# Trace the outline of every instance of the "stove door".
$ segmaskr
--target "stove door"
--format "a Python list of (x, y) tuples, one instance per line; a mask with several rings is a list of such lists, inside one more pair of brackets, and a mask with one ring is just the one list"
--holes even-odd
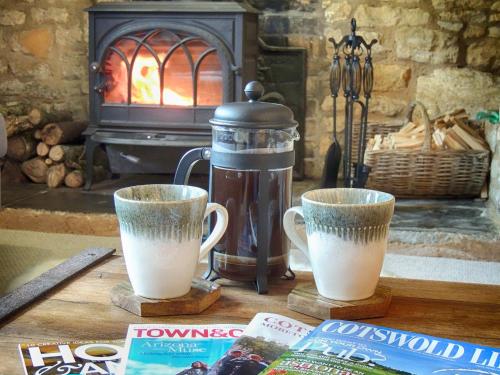
[(185, 25), (181, 23), (163, 22), (159, 25), (149, 22), (136, 22), (117, 29), (102, 39), (97, 49), (97, 61), (90, 66), (93, 74), (96, 108), (97, 123), (108, 127), (130, 125), (150, 128), (187, 129), (192, 128), (209, 130), (208, 121), (217, 106), (225, 102), (234, 100), (233, 67), (233, 56), (223, 42), (214, 35), (191, 25)]

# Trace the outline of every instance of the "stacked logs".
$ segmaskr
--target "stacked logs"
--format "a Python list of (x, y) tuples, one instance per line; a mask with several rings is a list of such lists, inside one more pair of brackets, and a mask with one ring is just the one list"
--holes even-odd
[[(7, 156), (2, 162), (2, 179), (9, 182), (25, 182), (26, 178), (36, 183), (44, 183), (52, 189), (64, 185), (73, 188), (81, 187), (84, 183), (84, 146), (80, 143), (82, 132), (87, 128), (87, 122), (81, 121), (73, 121), (71, 115), (63, 112), (57, 113), (49, 113), (37, 108), (28, 109), (25, 105), (16, 103), (10, 105), (0, 106), (0, 113), (5, 117), (8, 140)], [(100, 174), (99, 169), (95, 173)]]

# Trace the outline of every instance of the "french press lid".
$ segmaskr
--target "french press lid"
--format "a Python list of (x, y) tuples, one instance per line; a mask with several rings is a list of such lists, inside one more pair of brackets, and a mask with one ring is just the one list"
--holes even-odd
[(252, 81), (246, 85), (244, 91), (249, 101), (247, 102), (234, 102), (221, 105), (215, 109), (214, 118), (208, 121), (213, 125), (240, 128), (267, 129), (285, 129), (298, 126), (298, 123), (294, 119), (293, 113), (289, 107), (279, 104), (258, 101), (264, 93), (264, 88), (260, 82), (256, 81)]

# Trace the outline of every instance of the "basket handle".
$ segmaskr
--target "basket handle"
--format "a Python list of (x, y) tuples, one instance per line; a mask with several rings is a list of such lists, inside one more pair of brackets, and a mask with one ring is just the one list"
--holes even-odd
[(406, 123), (412, 121), (413, 114), (416, 107), (418, 106), (422, 114), (425, 128), (424, 136), (424, 140), (421, 151), (424, 152), (428, 152), (431, 150), (432, 130), (431, 123), (426, 108), (420, 101), (415, 101), (410, 103), (407, 110), (406, 119)]

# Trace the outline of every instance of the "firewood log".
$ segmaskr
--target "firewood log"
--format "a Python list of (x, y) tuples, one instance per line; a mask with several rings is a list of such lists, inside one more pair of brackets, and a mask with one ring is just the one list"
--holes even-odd
[(51, 123), (44, 126), (42, 130), (42, 141), (49, 145), (53, 146), (59, 144), (68, 143), (80, 137), (82, 133), (87, 127), (88, 123), (84, 121), (67, 121), (65, 122)]
[(72, 116), (70, 112), (47, 112), (41, 109), (33, 108), (28, 115), (29, 120), (33, 125), (37, 126), (41, 126), (45, 125), (49, 123), (53, 123), (67, 121), (71, 120)]
[(465, 131), (460, 127), (458, 125), (454, 125), (451, 130), (453, 130), (455, 134), (463, 140), (471, 149), (476, 150), (488, 150), (488, 148), (483, 145), (480, 141)]
[(54, 161), (48, 157), (44, 159), (44, 161), (46, 165), (50, 166), (54, 164)]
[(32, 133), (25, 133), (8, 138), (7, 156), (12, 159), (18, 161), (23, 161), (27, 160), (36, 154), (36, 140), (33, 138)]
[(47, 175), (47, 186), (50, 188), (55, 188), (59, 187), (63, 183), (67, 173), (68, 172), (66, 167), (63, 163), (59, 163), (48, 168)]
[(36, 129), (34, 133), (33, 134), (34, 138), (37, 140), (41, 140), (41, 129)]
[(43, 142), (39, 142), (36, 147), (36, 152), (38, 156), (45, 157), (49, 154), (50, 148), (50, 146), (49, 146)]
[(38, 157), (25, 161), (21, 165), (21, 169), (24, 174), (32, 181), (36, 183), (46, 183), (47, 179), (47, 175), (48, 167), (43, 159)]
[(29, 120), (27, 115), (20, 116), (10, 115), (5, 118), (5, 122), (7, 137), (10, 137), (28, 130), (32, 129), (34, 127)]
[[(65, 185), (72, 188), (75, 188), (83, 186), (85, 179), (85, 172), (80, 169), (75, 169), (66, 175), (65, 180)], [(93, 182), (97, 183), (106, 179), (111, 175), (108, 169), (103, 166), (98, 165), (93, 167)]]
[(21, 170), (20, 163), (7, 159), (4, 162), (1, 173), (2, 183), (11, 184), (20, 183), (24, 183), (28, 181), (26, 177)]
[(56, 145), (51, 147), (48, 155), (51, 159), (57, 162), (62, 161), (74, 162), (78, 162), (81, 158), (83, 153), (84, 148), (83, 145)]
[(67, 187), (74, 188), (78, 188), (84, 185), (84, 178), (83, 174), (81, 170), (74, 170), (69, 173), (65, 176), (64, 182)]

